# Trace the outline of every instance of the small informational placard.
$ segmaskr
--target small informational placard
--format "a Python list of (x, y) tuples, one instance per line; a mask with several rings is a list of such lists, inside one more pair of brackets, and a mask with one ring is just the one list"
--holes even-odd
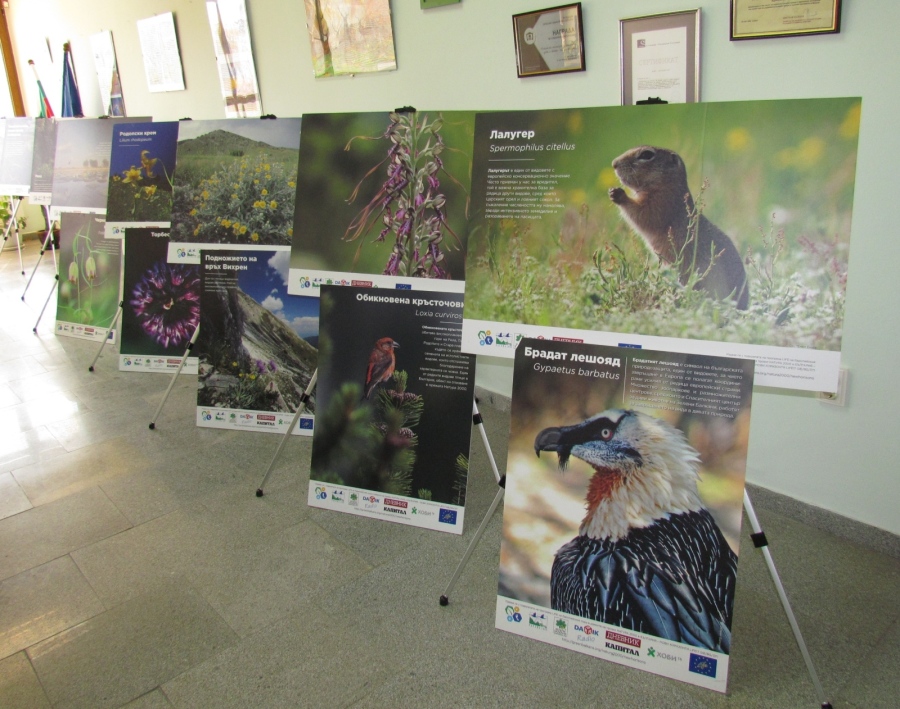
[(140, 227), (169, 228), (173, 205), (173, 180), (179, 122), (143, 122), (114, 125), (109, 170), (106, 221), (106, 238), (122, 238), (127, 227)]
[(28, 195), (30, 204), (50, 206), (52, 196), (53, 174), (57, 135), (57, 121), (53, 118), (35, 118), (34, 143), (30, 187)]
[(515, 358), (496, 619), (498, 629), (721, 692), (726, 691), (754, 368), (750, 360), (526, 339), (519, 344)]
[(56, 318), (56, 334), (97, 341), (115, 341), (116, 331), (110, 329), (120, 303), (121, 240), (104, 239), (104, 217), (95, 214), (65, 212), (60, 217), (60, 244), (57, 252), (59, 261), (59, 281)]
[(461, 535), (463, 528), (474, 389), (474, 357), (459, 353), (463, 297), (437, 292), (396, 292), (326, 285), (321, 290), (320, 355), (316, 394), (318, 417), (314, 435), (308, 502), (313, 506)]
[[(286, 433), (317, 364), (319, 301), (315, 299), (288, 295), (286, 290), (288, 246), (258, 250), (219, 250), (204, 248), (201, 252), (201, 326), (195, 349), (198, 359), (198, 390), (196, 424), (203, 427)], [(295, 435), (312, 435), (316, 404), (310, 401), (293, 431)]]
[(227, 118), (247, 118), (258, 117), (263, 113), (252, 50), (249, 24), (247, 18), (245, 0), (207, 0), (206, 5), (216, 57), (220, 85)]
[(5, 133), (2, 145), (2, 156), (0, 156), (0, 195), (15, 196), (24, 196), (29, 193), (31, 180), (35, 132), (35, 118), (5, 118)]
[[(119, 371), (170, 371), (178, 368), (200, 318), (200, 269), (199, 265), (169, 264), (167, 260), (169, 235), (168, 229), (150, 228), (126, 228), (124, 232), (123, 302), (119, 364)], [(182, 374), (197, 374), (197, 356), (187, 357)]]
[(175, 29), (173, 12), (169, 12), (137, 21), (137, 27), (149, 92), (181, 91), (185, 89), (182, 66)]

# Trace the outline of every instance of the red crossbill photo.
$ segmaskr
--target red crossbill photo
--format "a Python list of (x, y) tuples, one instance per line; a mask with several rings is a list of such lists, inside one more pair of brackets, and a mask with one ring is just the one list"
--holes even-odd
[(368, 399), (378, 384), (388, 381), (395, 370), (396, 360), (394, 349), (400, 345), (389, 337), (384, 337), (377, 340), (372, 350), (369, 357), (365, 383), (365, 398)]

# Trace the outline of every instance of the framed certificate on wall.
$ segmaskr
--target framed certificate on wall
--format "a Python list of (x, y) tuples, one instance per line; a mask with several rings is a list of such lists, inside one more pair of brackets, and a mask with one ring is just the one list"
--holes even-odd
[(525, 77), (585, 70), (584, 46), (581, 2), (567, 5), (514, 15), (513, 20), (518, 76)]
[(758, 39), (816, 34), (836, 33), (840, 32), (841, 0), (788, 0), (768, 5), (752, 0), (731, 0), (731, 40)]
[(690, 103), (699, 101), (699, 79), (700, 9), (621, 19), (620, 26), (621, 105), (633, 105), (640, 102)]

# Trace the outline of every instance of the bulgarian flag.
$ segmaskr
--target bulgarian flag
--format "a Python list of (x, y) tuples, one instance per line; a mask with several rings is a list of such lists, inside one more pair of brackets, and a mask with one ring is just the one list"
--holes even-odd
[(38, 76), (33, 60), (28, 60), (28, 63), (31, 67), (35, 75), (39, 92), (40, 108), (39, 117), (45, 118), (54, 117), (54, 113)]

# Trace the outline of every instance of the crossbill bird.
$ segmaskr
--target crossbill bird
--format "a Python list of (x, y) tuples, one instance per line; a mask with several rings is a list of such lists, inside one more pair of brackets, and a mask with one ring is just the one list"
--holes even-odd
[(365, 398), (368, 399), (378, 384), (388, 381), (395, 370), (396, 360), (394, 349), (401, 346), (389, 337), (384, 337), (377, 340), (372, 350), (369, 357), (365, 383)]

